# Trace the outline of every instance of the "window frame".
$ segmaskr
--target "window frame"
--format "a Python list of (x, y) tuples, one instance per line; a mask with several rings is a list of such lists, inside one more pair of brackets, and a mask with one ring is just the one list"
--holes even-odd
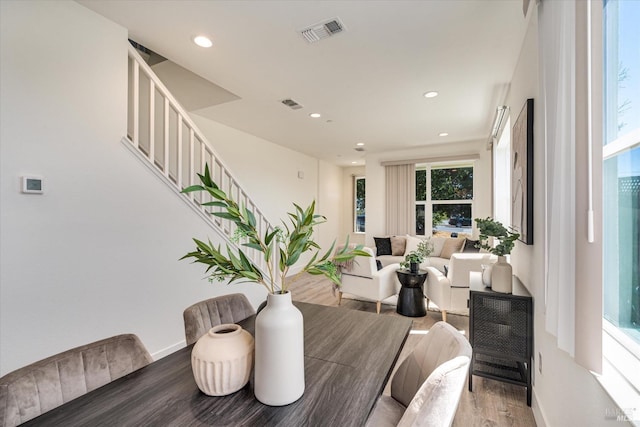
[[(602, 323), (603, 340), (602, 347), (602, 354), (604, 361), (605, 371), (609, 368), (612, 372), (604, 374), (604, 380), (600, 380), (603, 385), (612, 395), (615, 401), (622, 404), (635, 392), (635, 396), (640, 395), (640, 342), (630, 336), (620, 327), (610, 322), (605, 316), (605, 294), (615, 291), (606, 285), (607, 281), (606, 273), (603, 268), (602, 286), (603, 298)], [(640, 148), (640, 127), (633, 128), (622, 135), (618, 134), (611, 140), (607, 140), (607, 125), (610, 120), (618, 118), (615, 113), (612, 118), (607, 113), (607, 104), (611, 99), (604, 89), (602, 105), (603, 109), (602, 116), (603, 127), (602, 156), (601, 160), (603, 169), (601, 178), (604, 184), (606, 173), (605, 162), (634, 149)], [(612, 81), (606, 78), (611, 75), (612, 69), (607, 70), (611, 66), (608, 61), (606, 40), (607, 34), (607, 26), (605, 9), (608, 2), (602, 1), (602, 20), (603, 24), (601, 37), (603, 41), (602, 48), (602, 79), (603, 89), (611, 87)], [(624, 395), (614, 392), (622, 386), (618, 385), (607, 387), (606, 379), (616, 375), (621, 376), (626, 385), (630, 387)], [(601, 260), (605, 266), (607, 262), (607, 254), (603, 251)], [(603, 227), (603, 243), (607, 240), (607, 228)], [(629, 415), (633, 419), (635, 408)], [(619, 34), (619, 28), (616, 28), (616, 38)], [(603, 219), (607, 217), (603, 209)], [(606, 187), (606, 183), (603, 187), (603, 193)], [(604, 73), (606, 69), (608, 73)]]
[[(352, 198), (353, 205), (353, 225), (352, 229), (354, 234), (366, 234), (366, 176), (353, 176), (353, 200)], [(358, 183), (361, 179), (364, 183), (365, 187), (365, 194), (363, 200), (363, 207), (364, 219), (362, 227), (362, 231), (358, 231), (358, 190), (357, 192)]]
[[(436, 163), (428, 163), (416, 164), (416, 182), (418, 171), (425, 170), (426, 190), (425, 200), (417, 200), (417, 193), (415, 202), (416, 218), (416, 223), (415, 228), (417, 233), (418, 222), (417, 215), (418, 206), (424, 206), (424, 235), (427, 236), (427, 225), (430, 225), (431, 233), (428, 235), (433, 235), (433, 209), (434, 205), (449, 205), (467, 204), (471, 205), (471, 236), (475, 232), (476, 228), (475, 222), (473, 221), (475, 208), (476, 182), (476, 169), (475, 160), (463, 160), (463, 161)], [(432, 200), (432, 193), (431, 171), (434, 169), (452, 169), (454, 168), (472, 168), (473, 172), (473, 181), (472, 185), (473, 197), (469, 199)]]
[(493, 164), (492, 177), (492, 206), (494, 219), (506, 225), (511, 225), (511, 179), (500, 180), (501, 177), (510, 176), (511, 172), (510, 168), (511, 154), (511, 117), (507, 114), (502, 128), (492, 147), (492, 160)]

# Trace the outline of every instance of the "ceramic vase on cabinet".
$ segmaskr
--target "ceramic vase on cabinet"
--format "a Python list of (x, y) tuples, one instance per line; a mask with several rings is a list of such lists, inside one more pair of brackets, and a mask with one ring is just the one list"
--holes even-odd
[(199, 389), (204, 393), (211, 396), (222, 396), (236, 392), (246, 385), (249, 380), (253, 364), (254, 340), (252, 336), (240, 326), (236, 324), (221, 324), (212, 328), (196, 342), (193, 348), (191, 358), (193, 375)]
[(258, 313), (255, 323), (255, 368), (254, 391), (256, 398), (264, 404), (272, 406), (283, 406), (296, 401), (303, 395), (305, 387), (304, 368), (304, 341), (303, 318), (302, 313), (292, 304), (291, 293), (280, 293), (268, 294), (266, 307)]
[(507, 262), (505, 256), (499, 256), (498, 261), (493, 265), (491, 273), (491, 287), (493, 291), (504, 293), (512, 293), (512, 266)]

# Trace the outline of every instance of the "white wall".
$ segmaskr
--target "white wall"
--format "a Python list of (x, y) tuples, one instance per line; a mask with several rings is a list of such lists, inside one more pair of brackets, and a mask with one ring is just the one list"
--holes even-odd
[[(119, 142), (126, 132), (127, 31), (72, 1), (1, 1), (0, 120), (0, 376), (18, 367), (72, 347), (119, 333), (137, 333), (153, 355), (184, 345), (182, 310), (194, 302), (222, 293), (245, 292), (256, 306), (266, 294), (259, 286), (211, 284), (203, 279), (203, 268), (178, 259), (193, 248), (191, 236), (215, 236), (200, 218)], [(45, 177), (44, 195), (20, 194), (20, 176), (29, 173)]]
[(385, 223), (385, 167), (380, 164), (385, 161), (416, 159), (463, 155), (467, 154), (480, 156), (474, 163), (474, 217), (484, 218), (491, 215), (492, 210), (491, 169), (491, 152), (486, 149), (486, 141), (469, 141), (434, 145), (408, 150), (398, 150), (391, 152), (376, 153), (366, 154), (366, 177), (367, 181), (366, 190), (366, 244), (370, 246), (374, 245), (373, 237), (386, 236)]
[[(318, 160), (314, 158), (248, 134), (195, 114), (190, 114), (191, 118), (211, 143), (240, 184), (263, 211), (272, 224), (277, 225), (293, 208), (292, 203), (296, 203), (305, 209), (313, 200), (318, 198)], [(298, 177), (299, 172), (303, 173), (303, 178)]]
[(327, 218), (327, 222), (318, 227), (315, 237), (316, 242), (322, 247), (328, 249), (335, 239), (336, 246), (344, 243), (347, 237), (347, 233), (342, 232), (341, 219), (343, 208), (343, 181), (342, 168), (324, 161), (318, 161), (319, 169), (318, 191), (317, 204), (317, 212), (323, 215)]
[[(545, 168), (544, 161), (544, 141), (541, 137), (542, 133), (542, 121), (536, 118), (542, 117), (540, 94), (538, 83), (538, 50), (537, 15), (535, 7), (531, 7), (529, 13), (533, 13), (517, 66), (514, 73), (506, 103), (510, 107), (511, 123), (513, 124), (527, 98), (534, 98), (534, 244), (529, 246), (517, 242), (511, 258), (515, 273), (528, 288), (534, 297), (534, 389), (533, 410), (538, 426), (599, 426), (619, 423), (604, 419), (606, 411), (611, 411), (617, 408), (590, 372), (580, 366), (565, 352), (559, 350), (556, 345), (556, 338), (545, 331), (544, 283), (544, 246), (545, 208), (544, 185)], [(539, 354), (542, 355), (542, 372), (539, 371)], [(592, 334), (601, 334), (601, 330), (595, 330)]]

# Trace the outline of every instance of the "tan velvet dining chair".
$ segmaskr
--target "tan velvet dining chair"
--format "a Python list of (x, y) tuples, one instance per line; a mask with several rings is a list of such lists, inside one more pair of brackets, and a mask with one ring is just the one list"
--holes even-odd
[(189, 345), (194, 343), (214, 326), (225, 323), (236, 323), (247, 318), (256, 313), (252, 305), (244, 294), (236, 293), (221, 296), (201, 301), (190, 306), (183, 313), (186, 343)]
[(68, 350), (13, 371), (0, 378), (0, 427), (12, 427), (25, 422), (147, 365), (153, 361), (145, 347), (135, 334), (122, 334)]
[(451, 426), (465, 385), (472, 352), (472, 349), (467, 339), (453, 327), (443, 320), (435, 324), (400, 365), (393, 377), (391, 385), (391, 396), (380, 396), (367, 423), (367, 427), (397, 426), (408, 427), (442, 427)]

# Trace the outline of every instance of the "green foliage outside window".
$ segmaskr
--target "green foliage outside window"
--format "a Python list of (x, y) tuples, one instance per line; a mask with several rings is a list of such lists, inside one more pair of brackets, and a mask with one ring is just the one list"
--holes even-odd
[(473, 199), (473, 167), (463, 167), (459, 168), (431, 169), (431, 194), (432, 200), (468, 200)]
[(423, 170), (416, 170), (415, 175), (416, 173), (416, 201), (426, 201), (426, 170), (422, 169)]
[(364, 177), (360, 178), (360, 177), (355, 179), (355, 222), (355, 232), (365, 232), (365, 207), (366, 181)]

